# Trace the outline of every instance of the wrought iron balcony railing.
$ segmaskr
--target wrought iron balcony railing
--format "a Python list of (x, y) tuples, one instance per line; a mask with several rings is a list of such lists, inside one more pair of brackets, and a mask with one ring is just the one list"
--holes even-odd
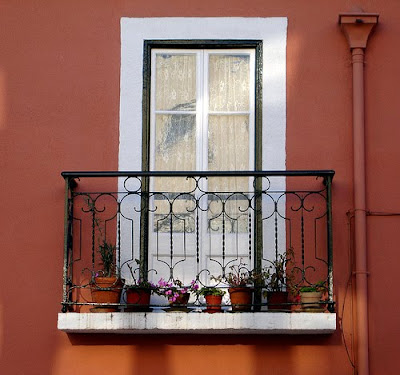
[[(138, 311), (136, 303), (126, 297), (128, 287), (137, 284), (165, 282), (161, 292), (162, 296), (153, 293), (147, 311), (172, 308), (165, 295), (169, 293), (165, 284), (178, 279), (188, 288), (193, 280), (199, 287), (214, 286), (227, 292), (232, 274), (239, 266), (241, 274), (251, 273), (253, 277), (253, 297), (243, 310), (264, 311), (311, 309), (334, 311), (333, 287), (331, 186), (334, 171), (283, 171), (181, 172), (62, 172), (66, 184), (65, 203), (64, 270), (62, 311)], [(324, 290), (316, 305), (299, 302), (298, 292), (302, 287), (316, 287)], [(186, 311), (204, 311), (206, 307), (203, 297), (192, 292)], [(99, 300), (94, 297), (95, 291), (103, 290), (112, 292), (115, 287), (119, 292), (117, 299), (113, 302)], [(274, 302), (271, 296), (274, 291), (288, 292), (289, 300)], [(221, 305), (224, 312), (232, 311), (232, 304), (226, 292)], [(98, 277), (117, 276), (112, 285), (103, 285)]]

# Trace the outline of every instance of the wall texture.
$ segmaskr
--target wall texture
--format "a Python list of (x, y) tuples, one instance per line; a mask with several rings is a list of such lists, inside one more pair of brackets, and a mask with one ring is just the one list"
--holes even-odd
[[(56, 323), (61, 297), (63, 232), (63, 181), (59, 174), (63, 170), (116, 170), (118, 165), (120, 42), (120, 17), (214, 16), (267, 17), (288, 16), (287, 63), (287, 169), (334, 169), (334, 231), (335, 293), (341, 326), (351, 355), (354, 347), (351, 285), (346, 294), (351, 264), (349, 223), (345, 212), (352, 209), (352, 174), (351, 61), (347, 43), (337, 23), (339, 12), (361, 10), (380, 13), (380, 23), (370, 41), (366, 56), (366, 128), (368, 209), (375, 212), (398, 212), (400, 185), (397, 169), (400, 158), (398, 143), (400, 128), (394, 125), (400, 114), (397, 93), (400, 53), (392, 47), (399, 45), (400, 25), (400, 3), (395, 0), (371, 0), (323, 2), (312, 0), (306, 2), (253, 0), (246, 2), (238, 1), (206, 0), (190, 3), (185, 0), (140, 2), (123, 0), (26, 1), (3, 1), (0, 6), (0, 229), (0, 373), (7, 375), (20, 374), (172, 374), (201, 374), (209, 371), (209, 360), (217, 364), (212, 373), (229, 374), (352, 374), (353, 370), (347, 356), (340, 329), (333, 335), (325, 337), (242, 337), (69, 335), (56, 330)], [(400, 330), (398, 315), (400, 303), (385, 287), (395, 286), (399, 280), (396, 232), (400, 221), (397, 216), (368, 216), (369, 259), (370, 347), (371, 374), (399, 374), (400, 366), (396, 357)]]

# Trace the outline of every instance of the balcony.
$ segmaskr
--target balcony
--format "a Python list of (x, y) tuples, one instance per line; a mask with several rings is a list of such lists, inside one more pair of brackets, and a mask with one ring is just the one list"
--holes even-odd
[[(59, 329), (69, 332), (128, 332), (263, 333), (330, 333), (336, 329), (335, 305), (333, 300), (332, 225), (331, 194), (333, 171), (241, 171), (237, 172), (62, 172), (65, 182), (65, 221), (63, 299), (58, 323)], [(187, 305), (178, 305), (172, 301), (166, 286), (180, 279), (181, 288), (189, 288), (194, 285), (198, 288), (217, 287), (224, 295), (221, 302), (207, 307), (204, 296), (192, 292)], [(236, 271), (251, 277), (244, 283), (251, 284), (251, 298), (248, 302), (236, 304), (230, 297), (228, 281)], [(128, 295), (127, 290), (133, 285), (146, 282), (156, 284), (162, 279), (162, 287), (152, 294), (148, 305), (139, 307)], [(299, 292), (304, 287), (322, 289), (322, 296), (313, 303), (300, 301)], [(105, 276), (107, 259), (102, 252), (109, 250), (109, 273), (116, 277), (114, 284), (106, 286), (99, 283), (99, 277)], [(94, 298), (96, 291), (118, 291), (118, 298), (113, 302), (107, 302)], [(276, 290), (287, 294), (286, 300), (276, 302), (271, 297)], [(214, 308), (219, 309), (219, 314), (209, 314)]]

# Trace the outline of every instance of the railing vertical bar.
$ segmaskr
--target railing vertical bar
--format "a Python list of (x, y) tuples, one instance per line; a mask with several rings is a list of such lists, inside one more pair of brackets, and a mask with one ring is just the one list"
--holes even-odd
[[(255, 198), (254, 207), (254, 212), (255, 218), (254, 223), (255, 227), (254, 230), (254, 269), (256, 273), (260, 273), (262, 268), (263, 250), (263, 223), (262, 218), (263, 214), (262, 209), (262, 177), (255, 177), (254, 182), (254, 186), (255, 190), (254, 194)], [(255, 311), (259, 311), (261, 308), (261, 289), (256, 289), (254, 296)]]
[(324, 178), (326, 184), (327, 200), (327, 244), (328, 252), (327, 256), (328, 260), (328, 299), (330, 303), (328, 305), (328, 309), (331, 313), (335, 311), (333, 300), (333, 247), (332, 224), (332, 176), (329, 175)]
[(249, 204), (248, 222), (248, 232), (249, 230), (248, 244), (249, 258), (251, 261), (252, 249), (252, 222), (251, 215), (250, 206)]
[(68, 278), (68, 269), (69, 247), (69, 238), (70, 238), (69, 234), (70, 212), (69, 208), (70, 204), (69, 202), (70, 192), (70, 178), (66, 176), (65, 180), (65, 184), (64, 207), (64, 254), (63, 277), (63, 299), (62, 312), (67, 312), (68, 310), (67, 304), (68, 300), (68, 292), (67, 288)]
[(173, 266), (173, 251), (174, 253), (173, 244), (173, 209), (172, 202), (170, 202), (170, 210), (169, 214), (170, 220), (170, 265), (171, 277), (173, 274), (172, 275)]
[[(305, 249), (304, 226), (304, 202), (302, 199), (301, 214), (301, 237), (301, 251), (302, 261), (303, 273), (305, 270)], [(304, 274), (303, 277), (304, 279)]]
[(197, 276), (200, 270), (200, 258), (199, 260), (200, 253), (199, 240), (200, 242), (199, 223), (199, 203), (197, 199), (196, 200), (196, 256), (197, 274)]
[(121, 220), (120, 211), (120, 204), (118, 200), (118, 193), (117, 196), (117, 242), (117, 247), (118, 253), (117, 251), (118, 256), (117, 267), (117, 276), (120, 277), (121, 275), (121, 227), (120, 218)]
[(226, 203), (222, 202), (222, 257), (223, 263), (225, 266), (225, 204)]
[(278, 234), (278, 202), (275, 202), (274, 208), (275, 206), (274, 219), (274, 231), (275, 249), (275, 260), (278, 260), (279, 249)]
[[(91, 243), (92, 249), (92, 271), (96, 270), (95, 269), (95, 225), (96, 221), (95, 212), (95, 206), (93, 203), (92, 210), (92, 245)], [(102, 240), (106, 240), (105, 236), (104, 238), (100, 238), (100, 242)], [(100, 237), (102, 235), (101, 232), (99, 233)]]
[[(149, 204), (149, 184), (150, 184), (148, 176), (142, 176), (141, 180), (141, 200), (140, 213), (141, 211), (140, 220), (140, 262), (141, 266), (139, 271), (142, 278), (146, 277), (148, 268), (148, 247), (149, 229)], [(158, 239), (157, 241), (157, 254), (158, 252)], [(157, 237), (158, 235), (158, 227), (157, 229)], [(140, 176), (133, 176), (138, 178)]]

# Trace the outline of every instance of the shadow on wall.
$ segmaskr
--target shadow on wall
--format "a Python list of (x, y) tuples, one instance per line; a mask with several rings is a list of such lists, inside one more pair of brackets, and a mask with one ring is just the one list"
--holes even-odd
[(6, 125), (6, 119), (5, 121), (6, 115), (6, 89), (5, 74), (1, 69), (0, 71), (0, 131), (4, 129)]
[(1, 295), (0, 298), (0, 363), (3, 356), (4, 339), (5, 335), (4, 328), (4, 319), (3, 314), (4, 304), (3, 306)]
[[(332, 353), (342, 352), (340, 333), (335, 334), (327, 336), (301, 336), (207, 335), (125, 335), (127, 336), (100, 334), (96, 335), (68, 334), (69, 340), (74, 347), (73, 352), (77, 350), (76, 346), (113, 346), (112, 350), (119, 351), (118, 347), (128, 355), (133, 355), (125, 364), (115, 363), (115, 374), (144, 375), (155, 375), (218, 374), (222, 375), (229, 374), (252, 375), (275, 374), (316, 375), (321, 373), (328, 374), (350, 374), (350, 371), (331, 368), (332, 358)], [(99, 348), (96, 363), (101, 369), (102, 353)], [(128, 346), (131, 350), (124, 350), (123, 346)]]

